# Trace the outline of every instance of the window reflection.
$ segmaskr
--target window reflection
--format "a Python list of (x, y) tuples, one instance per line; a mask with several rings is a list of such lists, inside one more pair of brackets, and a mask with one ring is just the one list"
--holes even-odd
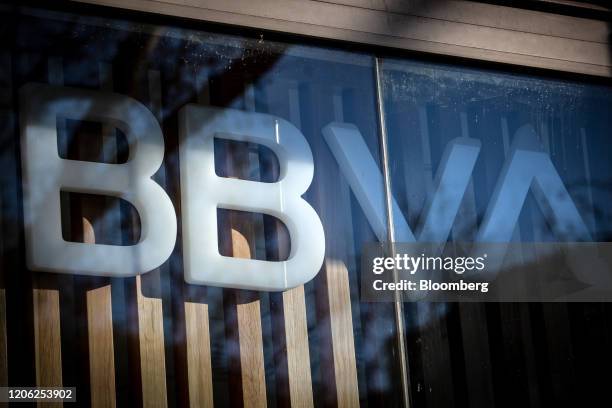
[[(467, 242), (481, 240), (489, 242), (608, 241), (611, 229), (610, 209), (612, 168), (608, 135), (612, 121), (610, 88), (442, 65), (387, 59), (383, 65), (385, 120), (387, 125), (392, 193), (397, 206), (393, 208), (395, 223), (404, 221), (423, 240)], [(583, 395), (574, 388), (576, 384), (599, 384), (593, 372), (611, 355), (601, 337), (610, 310), (607, 304), (529, 304), (405, 303), (405, 318), (413, 403), (418, 406), (503, 406), (529, 403), (536, 407), (582, 400)], [(449, 155), (451, 147), (471, 145), (478, 155), (473, 163), (466, 154)], [(465, 171), (469, 177), (439, 190), (445, 170), (455, 180)], [(433, 213), (427, 214), (434, 197), (443, 198)], [(587, 327), (599, 327), (592, 332), (583, 330)]]
[[(23, 244), (20, 194), (19, 131), (15, 121), (8, 121), (2, 148), (3, 177), (9, 187), (3, 191), (3, 259), (7, 296), (10, 382), (34, 385), (43, 371), (52, 385), (76, 385), (84, 402), (114, 397), (120, 407), (166, 399), (170, 405), (241, 405), (244, 399), (270, 405), (400, 404), (392, 305), (359, 303), (359, 258), (362, 244), (378, 239), (321, 131), (330, 122), (351, 123), (359, 128), (363, 144), (376, 168), (380, 169), (372, 57), (368, 55), (247, 38), (17, 7), (3, 11), (3, 21), (11, 21), (11, 35), (2, 39), (3, 78), (7, 94), (15, 93), (26, 82), (112, 92), (134, 98), (152, 112), (163, 130), (165, 152), (163, 165), (152, 178), (168, 193), (176, 211), (180, 232), (179, 109), (190, 103), (276, 115), (294, 124), (304, 135), (313, 153), (315, 177), (304, 198), (316, 209), (328, 238), (322, 270), (310, 283), (283, 293), (256, 292), (189, 285), (184, 282), (181, 235), (169, 260), (155, 270), (136, 278), (110, 279), (27, 271), (22, 258)], [(63, 194), (61, 199), (62, 227), (70, 240), (132, 246), (141, 236), (138, 216), (129, 204), (98, 195)], [(291, 244), (285, 226), (273, 217), (250, 212), (219, 209), (219, 252), (226, 256), (279, 261), (287, 257)], [(65, 159), (115, 163), (129, 160), (129, 142), (121, 131), (86, 117), (58, 122), (58, 154)], [(218, 142), (215, 146), (217, 175), (270, 183), (279, 177), (279, 165), (271, 150), (255, 144)], [(29, 360), (53, 355), (44, 366), (17, 363), (18, 359)], [(8, 116), (18, 119), (20, 113), (14, 103), (7, 104)], [(56, 345), (39, 342), (45, 334), (57, 340)], [(382, 209), (385, 198), (380, 194), (373, 198)], [(20, 321), (28, 321), (28, 329), (19, 328)], [(101, 381), (112, 384), (102, 392)], [(85, 263), (100, 260), (80, 259)]]

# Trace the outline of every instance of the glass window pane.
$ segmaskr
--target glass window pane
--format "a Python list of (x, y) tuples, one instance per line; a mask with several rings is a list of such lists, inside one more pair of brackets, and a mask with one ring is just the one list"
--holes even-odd
[[(472, 242), (483, 237), (492, 241), (541, 242), (585, 240), (574, 231), (559, 232), (562, 216), (556, 225), (547, 215), (562, 204), (563, 196), (556, 193), (566, 189), (588, 230), (587, 240), (607, 242), (612, 231), (609, 186), (612, 175), (611, 148), (608, 138), (612, 120), (612, 94), (609, 87), (437, 64), (388, 59), (383, 64), (385, 120), (387, 125), (392, 194), (401, 212), (393, 215), (395, 223), (408, 225), (418, 239), (428, 242)], [(503, 406), (529, 403), (533, 406), (543, 406), (581, 400), (585, 394), (575, 389), (576, 384), (600, 384), (594, 372), (610, 358), (610, 351), (602, 343), (602, 335), (609, 313), (608, 304), (522, 304), (434, 303), (417, 302), (404, 304), (413, 401), (416, 406)], [(554, 166), (545, 168), (555, 185), (527, 184), (531, 189), (524, 200), (517, 188), (511, 202), (493, 200), (504, 181), (516, 181), (504, 169), (506, 164), (511, 163), (518, 148), (546, 154)], [(443, 170), (456, 174), (467, 170), (470, 174), (463, 186), (453, 185), (438, 213), (425, 213), (426, 203), (437, 193), (437, 178)], [(468, 161), (449, 161), (445, 154), (453, 143), (476, 143), (480, 148), (474, 167)], [(504, 220), (518, 218), (506, 235), (501, 229), (492, 229), (490, 235), (483, 234), (487, 211), (497, 204)], [(422, 233), (427, 219), (435, 227)], [(450, 208), (457, 208), (450, 218), (443, 215)], [(536, 200), (538, 194), (546, 200)]]
[[(369, 220), (364, 205), (385, 210), (381, 177), (368, 184), (354, 175), (355, 160), (364, 160), (380, 175), (380, 160), (373, 65), (371, 55), (272, 41), (260, 33), (246, 37), (117, 19), (53, 12), (31, 8), (9, 7), (2, 10), (1, 20), (7, 23), (0, 45), (3, 129), (2, 140), (2, 238), (3, 280), (7, 298), (8, 376), (10, 383), (34, 386), (38, 378), (47, 378), (51, 385), (77, 386), (80, 402), (113, 399), (121, 407), (167, 399), (169, 405), (241, 405), (244, 398), (271, 406), (357, 404), (400, 404), (392, 305), (359, 303), (359, 262), (362, 243), (386, 237), (384, 210)], [(182, 170), (181, 143), (193, 135), (180, 136), (183, 119), (178, 112), (189, 104), (243, 112), (271, 115), (279, 123), (291, 123), (304, 137), (312, 153), (314, 177), (303, 197), (314, 209), (325, 233), (325, 257), (320, 272), (303, 286), (283, 292), (253, 291), (187, 284), (184, 279), (185, 213), (184, 187), (188, 181)], [(177, 244), (168, 260), (154, 270), (134, 279), (84, 276), (89, 269), (112, 260), (95, 257), (68, 260), (69, 266), (84, 269), (76, 275), (35, 271), (26, 268), (23, 227), (38, 221), (23, 218), (19, 124), (32, 107), (31, 98), (19, 103), (19, 89), (30, 83), (54, 85), (55, 109), (71, 106), (55, 125), (57, 142), (47, 154), (73, 163), (92, 162), (99, 166), (119, 166), (134, 159), (134, 137), (128, 130), (150, 122), (148, 111), (163, 133), (163, 163), (152, 177), (169, 196), (178, 222)], [(129, 193), (118, 198), (85, 189), (61, 192), (61, 242), (131, 246), (148, 237), (141, 208), (148, 203), (131, 203)], [(276, 262), (291, 258), (294, 244), (286, 226), (273, 215), (218, 205), (216, 227), (218, 252), (224, 256)], [(277, 150), (243, 137), (216, 135), (214, 142), (214, 176), (269, 185), (285, 176)], [(83, 89), (94, 95), (104, 93), (106, 102), (89, 106), (71, 104)], [(332, 122), (353, 125), (349, 140), (336, 138), (342, 125), (325, 137), (323, 129)], [(98, 112), (131, 118), (128, 122), (100, 120)], [(360, 186), (374, 192), (365, 204), (354, 192)], [(109, 93), (132, 102), (114, 107)], [(203, 184), (197, 194), (218, 193)], [(303, 167), (309, 158), (292, 162), (293, 169)], [(347, 148), (354, 145), (361, 149), (355, 158)], [(282, 132), (275, 135), (279, 144), (284, 143)], [(244, 203), (261, 197), (242, 196)]]

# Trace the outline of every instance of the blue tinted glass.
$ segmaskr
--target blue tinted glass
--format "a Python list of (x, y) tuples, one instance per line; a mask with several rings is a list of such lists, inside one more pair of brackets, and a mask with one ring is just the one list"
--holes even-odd
[[(383, 62), (384, 112), (388, 135), (390, 179), (393, 198), (397, 204), (393, 215), (396, 231), (404, 226), (404, 234), (396, 240), (406, 240), (406, 230), (425, 241), (513, 241), (526, 242), (580, 240), (608, 242), (612, 231), (612, 170), (610, 134), (612, 123), (612, 93), (609, 87), (444, 65), (389, 59)], [(605, 367), (610, 358), (609, 341), (605, 340), (610, 313), (609, 304), (575, 304), (502, 303), (496, 304), (411, 302), (404, 305), (412, 401), (415, 406), (503, 406), (522, 405), (539, 406), (560, 405), (591, 398), (575, 387), (579, 384), (605, 388), (594, 373)], [(440, 199), (435, 211), (428, 211), (434, 198)]]
[[(402, 215), (396, 214), (396, 224), (406, 222), (423, 239), (431, 241), (459, 240), (470, 241), (479, 238), (486, 241), (520, 240), (524, 241), (577, 240), (607, 241), (612, 230), (610, 181), (612, 177), (611, 146), (608, 139), (612, 116), (612, 97), (609, 88), (478, 70), (392, 60), (385, 60), (384, 65), (385, 116), (387, 125), (392, 189)], [(442, 204), (428, 212), (428, 204), (441, 197)], [(460, 153), (467, 146), (474, 147), (474, 154)]]
[[(381, 210), (375, 232), (355, 195), (349, 166), (341, 162), (341, 149), (332, 150), (322, 130), (330, 123), (352, 123), (359, 131), (357, 142), (371, 166), (380, 174), (373, 61), (370, 55), (272, 41), (262, 34), (251, 38), (151, 24), (18, 7), (3, 8), (2, 21), (7, 23), (0, 47), (0, 85), (2, 93), (2, 244), (3, 274), (9, 306), (9, 382), (34, 386), (37, 374), (60, 384), (76, 386), (83, 404), (109, 398), (120, 406), (151, 405), (166, 400), (169, 406), (242, 405), (245, 400), (257, 406), (334, 405), (341, 399), (348, 405), (375, 403), (398, 404), (399, 398), (393, 305), (359, 303), (359, 256), (362, 244), (386, 236), (385, 212)], [(129, 96), (150, 111), (162, 129), (165, 150), (162, 166), (153, 177), (171, 198), (179, 228), (176, 248), (164, 264), (138, 278), (113, 279), (28, 270), (25, 264), (21, 191), (19, 108), (15, 95), (27, 83), (51, 84), (59, 98), (67, 88)], [(324, 263), (315, 278), (287, 292), (258, 292), (187, 284), (184, 279), (183, 252), (181, 191), (184, 180), (180, 170), (179, 145), (180, 111), (187, 103), (271, 115), (292, 123), (303, 135), (312, 152), (315, 177), (303, 197), (318, 214), (326, 236)], [(142, 237), (138, 210), (127, 201), (94, 193), (60, 191), (62, 240), (111, 245), (136, 245)], [(220, 255), (271, 261), (287, 260), (292, 243), (283, 224), (270, 215), (219, 208), (217, 229)], [(123, 131), (86, 116), (57, 119), (57, 151), (47, 152), (62, 159), (109, 163), (109, 167), (131, 160), (130, 143)], [(283, 176), (273, 150), (254, 143), (233, 142), (219, 137), (214, 144), (216, 175), (272, 184)], [(370, 187), (377, 193), (368, 199), (379, 209), (385, 209), (381, 178)], [(104, 259), (93, 258), (72, 260), (86, 268)], [(51, 361), (36, 372), (33, 358)], [(199, 193), (210, 194), (210, 186), (202, 185)], [(58, 339), (49, 345), (40, 337)]]

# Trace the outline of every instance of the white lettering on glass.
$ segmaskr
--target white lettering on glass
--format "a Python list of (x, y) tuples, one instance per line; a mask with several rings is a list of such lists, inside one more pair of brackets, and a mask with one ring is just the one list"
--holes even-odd
[[(182, 224), (185, 280), (190, 283), (258, 290), (282, 290), (300, 285), (312, 279), (318, 272), (323, 262), (325, 247), (324, 231), (320, 219), (314, 210), (301, 196), (311, 184), (314, 172), (313, 158), (309, 145), (299, 130), (286, 120), (266, 114), (192, 105), (188, 105), (180, 111), (180, 153)], [(281, 220), (289, 231), (291, 248), (287, 261), (269, 261), (221, 256), (218, 250), (217, 219), (217, 208), (246, 211), (268, 214)], [(278, 158), (280, 169), (279, 181), (266, 183), (220, 177), (215, 174), (214, 138), (219, 138), (261, 144), (271, 149)]]
[[(145, 273), (161, 265), (169, 256), (175, 244), (177, 223), (173, 206), (165, 191), (150, 178), (163, 163), (164, 141), (158, 122), (145, 106), (133, 99), (119, 94), (39, 84), (27, 84), (20, 90), (21, 122), (21, 146), (27, 264), (32, 269), (59, 273), (124, 277)], [(118, 197), (131, 203), (140, 215), (141, 235), (138, 244), (126, 246), (66, 242), (62, 237), (60, 191), (95, 194)], [(62, 119), (97, 121), (111, 124), (124, 133), (129, 143), (129, 157), (126, 163), (112, 164), (62, 159), (59, 155), (57, 140), (57, 121)]]
[[(591, 241), (590, 234), (549, 155), (538, 147), (537, 135), (531, 125), (526, 125), (517, 130), (510, 153), (498, 180), (476, 238), (477, 242), (509, 242), (530, 189), (544, 216), (559, 239), (565, 241)], [(480, 150), (480, 142), (476, 139), (462, 137), (450, 140), (441, 159), (434, 183), (434, 190), (425, 205), (416, 234), (412, 230), (393, 199), (392, 206), (396, 242), (425, 242), (440, 243), (438, 250), (442, 250), (457, 216), (459, 207), (471, 178)], [(383, 180), (380, 170), (366, 145), (360, 132), (353, 124), (331, 123), (323, 129), (324, 137), (379, 240), (386, 241)], [(594, 284), (611, 284), (610, 279), (572, 265), (576, 277), (584, 282)], [(500, 265), (489, 263), (486, 272), (489, 278), (495, 278)], [(501, 245), (495, 259), (501, 260), (506, 249)], [(483, 252), (476, 246), (473, 253)]]
[[(164, 141), (158, 122), (146, 107), (132, 98), (112, 93), (29, 83), (20, 90), (21, 118), (21, 139), (26, 249), (28, 266), (32, 269), (62, 273), (122, 277), (145, 273), (161, 265), (170, 255), (175, 244), (177, 224), (173, 206), (165, 191), (151, 179), (163, 161)], [(314, 171), (312, 152), (302, 133), (288, 121), (271, 115), (187, 104), (180, 112), (180, 159), (184, 270), (187, 283), (258, 290), (284, 290), (307, 282), (317, 274), (323, 261), (325, 249), (324, 231), (317, 213), (302, 197), (312, 182)], [(478, 231), (476, 242), (506, 242), (510, 240), (529, 191), (533, 193), (540, 209), (559, 238), (565, 240), (591, 240), (589, 232), (549, 156), (539, 148), (535, 129), (527, 124), (517, 131), (514, 142)], [(462, 136), (449, 142), (440, 161), (432, 193), (425, 205), (418, 227), (414, 234), (396, 203), (392, 200), (396, 242), (446, 242), (473, 172), (480, 150), (480, 141)], [(60, 191), (95, 194), (118, 197), (134, 205), (141, 220), (141, 238), (135, 245), (123, 246), (68, 242), (62, 239)], [(387, 241), (384, 192), (382, 175), (359, 130), (352, 124), (332, 123), (323, 129), (323, 135), (379, 240)], [(289, 231), (291, 250), (287, 260), (274, 262), (221, 256), (218, 249), (217, 208), (268, 214), (281, 220)], [(129, 157), (126, 163), (114, 164), (61, 159), (57, 146), (57, 122), (65, 119), (95, 121), (112, 125), (124, 133), (129, 143)], [(280, 168), (278, 181), (267, 183), (221, 177), (215, 174), (214, 138), (256, 143), (268, 147), (277, 156)], [(580, 278), (587, 283), (603, 280), (582, 271)]]
[[(480, 142), (475, 139), (462, 137), (451, 140), (445, 150), (436, 175), (434, 192), (427, 202), (421, 218), (420, 227), (414, 235), (394, 198), (392, 203), (395, 231), (395, 242), (415, 242), (418, 238), (422, 242), (445, 242), (451, 229), (472, 174), (480, 149)], [(381, 242), (387, 240), (385, 219), (383, 179), (380, 170), (356, 126), (351, 124), (331, 123), (323, 129), (324, 137), (353, 191), (377, 237)]]

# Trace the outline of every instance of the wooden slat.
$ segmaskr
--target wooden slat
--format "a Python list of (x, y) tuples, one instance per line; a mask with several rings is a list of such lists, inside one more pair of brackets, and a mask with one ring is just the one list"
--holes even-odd
[(260, 302), (259, 300), (237, 304), (237, 312), (239, 333), (240, 349), (240, 354), (243, 400), (245, 407), (267, 407), (264, 362)]
[[(213, 389), (209, 310), (208, 304), (191, 302), (184, 302), (187, 358), (187, 369), (189, 393), (189, 403), (192, 408), (201, 407), (210, 407), (214, 406)], [(208, 82), (208, 73), (203, 67), (197, 73), (194, 79), (195, 89), (198, 104), (210, 105), (210, 86)]]
[[(53, 387), (62, 386), (62, 365), (60, 332), (59, 291), (50, 289), (37, 289), (33, 289), (34, 317), (35, 353), (36, 379), (36, 385), (40, 387)], [(52, 403), (39, 403), (39, 406), (54, 407), (60, 407), (64, 405), (60, 402)]]
[[(154, 297), (147, 297), (142, 294), (143, 279), (153, 279), (156, 285), (160, 285), (160, 270), (149, 271), (146, 276), (136, 276), (136, 291), (138, 312), (139, 344), (141, 365), (140, 369), (142, 384), (142, 399), (144, 407), (168, 407), (167, 397), (165, 352), (164, 339), (163, 310), (162, 299)], [(155, 70), (148, 70), (148, 87), (150, 102), (150, 108), (159, 121), (161, 117), (161, 81), (160, 72)], [(157, 174), (155, 179), (160, 185), (165, 186), (165, 172), (163, 168)]]
[[(105, 285), (100, 287), (86, 291), (87, 331), (89, 362), (89, 371), (90, 401), (92, 407), (115, 407), (115, 375), (111, 293), (111, 285)], [(83, 217), (83, 243), (95, 244), (95, 234), (92, 224), (87, 218)], [(83, 206), (83, 210), (88, 212), (99, 211), (99, 208), (89, 208)]]
[[(337, 168), (328, 148), (320, 138), (312, 141), (313, 154), (317, 159), (317, 169), (313, 183), (315, 187), (314, 200), (327, 235), (336, 239), (326, 239), (326, 250), (323, 268), (324, 279), (319, 278), (321, 299), (324, 320), (318, 324), (329, 324), (323, 336), (324, 346), (329, 346), (331, 350), (322, 350), (320, 354), (321, 365), (326, 371), (321, 373), (321, 379), (325, 382), (320, 386), (327, 392), (320, 397), (328, 404), (336, 404), (341, 407), (352, 407), (359, 406), (359, 392), (353, 328), (348, 267), (351, 261), (349, 248), (352, 244), (352, 220), (350, 214), (350, 193), (348, 185), (342, 178), (331, 180), (327, 175), (337, 172)], [(330, 87), (323, 86), (315, 88), (315, 100), (325, 101), (325, 106), (315, 110), (315, 114), (322, 114), (327, 118), (331, 111), (334, 121), (343, 122), (342, 89), (335, 88), (330, 99)], [(328, 119), (314, 117), (313, 121), (317, 123)], [(335, 385), (335, 396), (328, 395), (334, 392)]]
[[(236, 291), (236, 314), (238, 330), (240, 357), (240, 368), (242, 387), (243, 403), (245, 407), (267, 407), (267, 402), (261, 318), (261, 303), (256, 293), (244, 291)], [(257, 236), (254, 223), (262, 218), (250, 213), (229, 212), (228, 222), (231, 232), (231, 249), (233, 257), (249, 259), (255, 258)], [(241, 145), (231, 150), (233, 154), (226, 157), (226, 163), (228, 174), (232, 174), (236, 177), (247, 179), (251, 173), (253, 162), (247, 145)], [(255, 111), (254, 89), (252, 85), (245, 81), (243, 95), (246, 110)]]
[(145, 297), (142, 293), (142, 279), (139, 275), (136, 279), (137, 302), (138, 308), (139, 340), (142, 383), (142, 395), (143, 407), (167, 407), (167, 400), (166, 379), (163, 321), (162, 299)]
[[(35, 356), (36, 378), (36, 385), (40, 387), (51, 386), (62, 386), (62, 367), (61, 344), (60, 315), (59, 290), (53, 289), (33, 288), (33, 300)], [(63, 84), (63, 71), (61, 58), (49, 58), (48, 63), (48, 79), (50, 83), (59, 85)], [(39, 403), (38, 406), (64, 406), (61, 402), (47, 404)]]
[[(86, 296), (88, 340), (89, 350), (90, 390), (92, 407), (116, 407), (116, 401), (112, 309), (111, 285), (106, 285), (87, 291)], [(94, 215), (107, 220), (104, 207), (97, 203), (90, 208), (82, 208), (83, 214), (91, 214), (91, 221), (83, 217), (83, 243), (95, 244), (96, 238), (92, 224)], [(81, 146), (81, 151), (90, 150), (95, 155), (101, 155), (106, 144), (114, 144), (115, 140), (114, 129), (105, 123), (102, 128), (102, 132), (98, 143), (89, 142), (85, 146)], [(101, 88), (107, 91), (112, 91), (112, 76), (108, 73), (113, 71), (110, 68), (100, 64), (99, 80), (101, 84)], [(107, 225), (102, 225), (102, 233), (109, 233)], [(114, 157), (104, 157), (104, 159), (113, 161)]]
[[(258, 299), (253, 300), (249, 293), (237, 292), (236, 297), (237, 318), (239, 341), (240, 361), (243, 401), (244, 407), (267, 407), (262, 333), (260, 303)], [(251, 220), (245, 220), (245, 214), (231, 214), (229, 218), (231, 228), (232, 256), (240, 258), (251, 258), (254, 241), (249, 241), (240, 231), (248, 231), (252, 229)]]
[[(240, 372), (242, 388), (243, 403), (245, 407), (266, 407), (267, 403), (261, 317), (261, 303), (256, 293), (245, 291), (236, 291), (235, 295), (240, 361)], [(227, 218), (227, 222), (231, 233), (231, 253), (233, 257), (250, 259), (255, 257), (255, 250), (256, 236), (253, 223), (254, 219), (251, 213), (230, 212)], [(249, 178), (250, 160), (248, 149), (244, 144), (232, 149), (232, 154), (228, 154), (226, 161), (228, 173), (240, 178)], [(252, 99), (245, 101), (245, 105), (253, 109), (254, 103)], [(245, 96), (249, 97), (247, 91)], [(227, 231), (227, 227), (222, 230)]]
[(90, 365), (90, 381), (91, 407), (115, 407), (115, 378), (112, 311), (111, 302), (111, 286), (107, 285), (88, 291), (86, 296), (87, 302), (88, 336)]
[(306, 315), (304, 285), (283, 292), (283, 305), (285, 324), (285, 329), (290, 399), (292, 407), (313, 407), (313, 399), (311, 373)]
[[(295, 407), (310, 407), (314, 405), (313, 398), (307, 320), (304, 287), (304, 285), (283, 292), (283, 308), (285, 327), (286, 346), (290, 397), (291, 405)], [(291, 81), (287, 84), (289, 116), (290, 120), (297, 128), (301, 128), (301, 114), (299, 96), (299, 87), (297, 81)], [(279, 228), (277, 232), (277, 238), (279, 253), (289, 253), (290, 249), (289, 237)], [(278, 172), (273, 176), (278, 177)]]
[(213, 393), (211, 360), (210, 339), (208, 308), (208, 304), (185, 302), (185, 309), (188, 375), (189, 387), (189, 397), (190, 407), (194, 408), (199, 407), (213, 407)]
[(348, 274), (348, 270), (344, 262), (333, 259), (325, 261), (329, 298), (329, 303), (335, 376), (338, 402), (338, 407), (352, 407), (359, 406), (359, 400), (353, 331)]
[[(340, 242), (328, 241), (328, 247), (326, 251), (326, 268), (329, 300), (330, 314), (338, 404), (339, 407), (354, 407), (359, 406), (359, 394), (352, 314), (348, 266), (350, 254), (350, 249), (353, 245), (354, 234), (352, 226), (352, 222), (349, 185), (342, 178), (335, 187), (336, 202), (331, 210), (333, 216), (328, 221), (328, 229), (345, 237)], [(342, 88), (334, 87), (332, 101), (335, 121), (344, 122), (344, 113)]]
[[(80, 278), (77, 280), (66, 279), (59, 289), (36, 289), (35, 304), (35, 327), (37, 347), (36, 352), (41, 354), (39, 361), (49, 361), (56, 358), (55, 364), (59, 364), (54, 375), (56, 385), (62, 385), (61, 372), (61, 330), (59, 304), (60, 296), (67, 291), (75, 290), (85, 303), (86, 314), (81, 317), (87, 319), (86, 329), (89, 364), (89, 377), (87, 383), (90, 393), (90, 404), (96, 407), (115, 407), (114, 362), (110, 286), (104, 286), (91, 290), (86, 290), (92, 280), (88, 278)], [(76, 237), (86, 243), (94, 244), (96, 240), (93, 224), (104, 211), (99, 205), (90, 205), (85, 201), (77, 200), (77, 212), (69, 214), (70, 223), (74, 226), (80, 223), (82, 236)], [(79, 154), (86, 160), (97, 157), (101, 150), (103, 134), (102, 136), (75, 146)], [(63, 65), (61, 58), (51, 58), (48, 65), (50, 83), (60, 85), (64, 84)], [(51, 374), (45, 374), (50, 368), (42, 364), (37, 369), (37, 377), (38, 381)], [(55, 278), (51, 276), (49, 282), (56, 282)], [(73, 233), (80, 229), (71, 228)], [(43, 282), (41, 275), (37, 281)], [(42, 315), (50, 317), (41, 319)], [(74, 287), (68, 282), (74, 282)]]
[[(172, 0), (168, 1), (148, 0), (80, 0), (86, 2), (217, 22), (333, 39), (460, 57), (603, 76), (612, 76), (609, 44), (504, 28), (466, 23), (435, 18), (317, 1), (287, 0), (265, 0), (261, 2), (242, 0), (229, 2), (221, 0)], [(545, 29), (549, 24), (545, 18), (535, 20), (530, 26), (539, 24)], [(452, 3), (459, 8), (462, 2)]]

